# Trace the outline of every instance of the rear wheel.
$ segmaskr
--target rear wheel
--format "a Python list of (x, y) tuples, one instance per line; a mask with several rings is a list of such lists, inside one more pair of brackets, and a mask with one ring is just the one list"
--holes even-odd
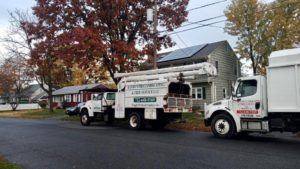
[(214, 117), (211, 124), (211, 128), (213, 133), (216, 137), (225, 138), (232, 138), (234, 136), (235, 132), (235, 125), (233, 119), (227, 115), (223, 114), (221, 114)]
[(129, 118), (128, 123), (130, 128), (133, 129), (139, 130), (144, 128), (145, 126), (143, 117), (140, 114), (136, 113), (131, 113), (129, 116)]
[(89, 117), (87, 112), (83, 112), (80, 116), (80, 120), (82, 125), (85, 126), (89, 126), (91, 121), (90, 117)]

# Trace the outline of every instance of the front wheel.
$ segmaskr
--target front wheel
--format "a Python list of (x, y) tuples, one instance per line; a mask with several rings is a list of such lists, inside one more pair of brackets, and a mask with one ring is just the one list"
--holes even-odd
[(128, 123), (130, 128), (133, 129), (139, 130), (144, 128), (144, 126), (145, 126), (143, 117), (140, 114), (136, 113), (131, 113), (129, 116), (129, 118)]
[(80, 117), (81, 124), (84, 126), (89, 126), (91, 121), (88, 115), (88, 113), (83, 113)]
[(216, 137), (225, 138), (232, 138), (234, 136), (235, 132), (235, 125), (233, 119), (227, 115), (223, 114), (222, 114), (215, 116), (212, 121), (211, 128), (213, 133)]

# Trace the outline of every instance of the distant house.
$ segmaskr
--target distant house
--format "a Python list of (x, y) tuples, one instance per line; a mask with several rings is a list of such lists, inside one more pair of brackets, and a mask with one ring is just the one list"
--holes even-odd
[(88, 84), (86, 85), (74, 86), (70, 86), (59, 89), (53, 92), (53, 98), (54, 106), (61, 107), (70, 107), (74, 106), (78, 103), (87, 101), (93, 99), (94, 94), (95, 94), (107, 91), (113, 91), (104, 85), (100, 84)]
[[(161, 68), (184, 65), (197, 64), (195, 63), (207, 62), (212, 63), (217, 69), (218, 73), (217, 77), (211, 77), (199, 76), (194, 80), (190, 80), (193, 88), (192, 93), (194, 100), (193, 106), (202, 110), (204, 109), (204, 103), (208, 104), (213, 102), (227, 97), (231, 92), (231, 87), (233, 82), (241, 75), (240, 64), (239, 60), (235, 54), (233, 50), (227, 41), (219, 41), (219, 42), (204, 44), (199, 45), (176, 50), (165, 54), (161, 54), (158, 59), (157, 62), (158, 67)], [(145, 69), (150, 69), (153, 67), (149, 64), (145, 64)]]
[(20, 103), (35, 103), (39, 101), (42, 97), (47, 97), (47, 93), (41, 88), (39, 84), (34, 84), (30, 85), (25, 88), (20, 95), (21, 96), (20, 101)]

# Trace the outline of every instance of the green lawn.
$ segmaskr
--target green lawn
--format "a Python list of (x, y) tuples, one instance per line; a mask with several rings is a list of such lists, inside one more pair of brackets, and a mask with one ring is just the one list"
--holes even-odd
[(19, 169), (23, 168), (15, 164), (13, 164), (1, 157), (0, 158), (0, 169)]
[(57, 109), (52, 112), (50, 112), (46, 109), (40, 109), (38, 110), (26, 110), (14, 111), (10, 111), (0, 112), (0, 117), (18, 118), (23, 118), (38, 119), (49, 118), (51, 117), (64, 116), (64, 109)]

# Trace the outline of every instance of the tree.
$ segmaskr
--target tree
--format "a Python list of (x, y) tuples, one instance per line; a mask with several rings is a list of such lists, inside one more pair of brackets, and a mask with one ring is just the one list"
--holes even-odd
[[(23, 12), (19, 10), (14, 11), (16, 12), (10, 12), (10, 27), (7, 35), (3, 38), (1, 40), (5, 45), (7, 51), (6, 55), (11, 58), (16, 58), (13, 60), (20, 61), (23, 65), (27, 71), (48, 95), (49, 105), (49, 111), (53, 112), (52, 96), (53, 82), (54, 84), (53, 71), (58, 67), (54, 64), (55, 60), (52, 56), (51, 49), (51, 45), (48, 43), (43, 43), (42, 37), (40, 36), (34, 37), (31, 31), (35, 30), (29, 30), (29, 25), (27, 23), (37, 24), (36, 19), (27, 12)], [(39, 51), (44, 49), (48, 51), (47, 53), (42, 53)]]
[[(156, 36), (151, 31), (146, 21), (146, 10), (154, 5), (154, 1), (148, 0), (143, 1), (137, 0), (113, 0), (115, 1), (105, 0), (93, 1), (89, 0), (85, 1), (75, 0), (37, 0), (37, 4), (33, 9), (38, 22), (34, 23), (27, 23), (28, 32), (35, 38), (32, 42), (36, 42), (36, 47), (39, 51), (33, 54), (42, 53), (44, 57), (51, 55), (51, 58), (56, 57), (63, 60), (68, 67), (78, 62), (80, 68), (86, 70), (97, 65), (108, 70), (109, 74), (116, 84), (120, 81), (113, 76), (117, 72), (124, 72), (131, 71), (139, 65), (145, 54), (152, 55), (153, 50), (159, 50), (162, 46), (169, 47), (174, 44), (169, 36), (160, 41), (156, 49), (152, 42)], [(170, 31), (179, 26), (186, 20), (187, 13), (186, 8), (189, 0), (160, 0), (158, 8), (158, 16), (160, 26)]]
[(278, 0), (269, 4), (263, 3), (257, 0), (232, 0), (232, 4), (224, 11), (227, 19), (225, 30), (228, 34), (238, 37), (237, 50), (241, 57), (251, 61), (254, 75), (258, 73), (265, 74), (265, 68), (268, 64), (268, 58), (271, 52), (275, 50), (290, 48), (299, 43), (299, 20), (295, 19), (299, 16), (299, 2), (296, 0)]
[(27, 68), (22, 62), (22, 60), (15, 60), (15, 58), (8, 58), (10, 59), (6, 59), (4, 63), (0, 66), (0, 80), (1, 78), (0, 85), (0, 91), (1, 95), (5, 97), (6, 99), (10, 104), (14, 112), (17, 109), (20, 99), (22, 96), (22, 92), (23, 90), (28, 84), (32, 79), (30, 75), (31, 74), (28, 74)]

